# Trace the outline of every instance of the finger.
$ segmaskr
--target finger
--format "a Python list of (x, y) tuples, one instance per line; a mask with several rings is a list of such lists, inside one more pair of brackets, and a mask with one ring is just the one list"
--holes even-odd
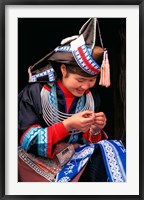
[(95, 116), (95, 120), (107, 121), (107, 120), (105, 116)]
[(106, 120), (95, 120), (94, 124), (106, 124)]
[(97, 119), (95, 120), (95, 124), (101, 123), (100, 124), (106, 123), (106, 120), (104, 119)]
[(102, 116), (97, 116), (99, 117), (95, 117), (95, 120), (100, 120), (104, 121), (106, 119)]
[(86, 123), (82, 126), (85, 127), (89, 127), (87, 126), (91, 127), (93, 123)]
[(92, 117), (88, 117), (90, 118), (84, 118), (82, 122), (84, 124), (91, 124), (95, 123), (95, 119)]
[(102, 112), (98, 112), (100, 113), (95, 113), (95, 117), (105, 117), (106, 118), (105, 114)]
[(98, 126), (102, 126), (106, 123), (102, 122), (99, 122), (94, 125)]
[(91, 111), (87, 110), (82, 112), (82, 116), (86, 118), (93, 116), (94, 118), (94, 113)]

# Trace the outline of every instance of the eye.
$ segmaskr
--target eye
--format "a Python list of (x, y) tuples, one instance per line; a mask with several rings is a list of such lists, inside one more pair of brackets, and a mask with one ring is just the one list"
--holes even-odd
[(84, 79), (77, 79), (78, 82), (84, 82)]
[(91, 79), (90, 82), (93, 82), (97, 79)]

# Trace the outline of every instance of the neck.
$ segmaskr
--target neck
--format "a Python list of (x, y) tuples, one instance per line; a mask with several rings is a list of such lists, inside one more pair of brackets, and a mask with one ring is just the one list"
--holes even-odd
[(64, 94), (66, 98), (67, 97), (74, 98), (74, 96), (63, 84), (61, 80), (58, 80), (57, 83), (60, 88)]

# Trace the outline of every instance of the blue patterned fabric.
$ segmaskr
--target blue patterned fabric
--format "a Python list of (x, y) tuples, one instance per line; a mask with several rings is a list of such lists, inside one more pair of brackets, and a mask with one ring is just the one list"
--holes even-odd
[(54, 69), (52, 68), (50, 69), (49, 69), (40, 73), (33, 75), (32, 76), (32, 82), (34, 82), (39, 81), (37, 79), (41, 77), (47, 76), (48, 74), (48, 81), (51, 82), (55, 81)]
[(126, 180), (126, 151), (121, 141), (119, 140), (103, 140), (94, 144), (86, 144), (76, 149), (75, 153), (72, 158), (63, 168), (57, 175), (56, 180), (56, 182), (68, 182), (72, 180), (79, 172), (82, 168), (88, 161), (94, 151), (97, 151), (97, 148), (100, 147), (102, 154), (106, 170), (108, 177), (108, 182), (125, 182)]
[[(85, 71), (90, 74), (95, 75), (96, 72), (90, 69), (88, 65), (86, 64), (84, 60), (87, 60), (87, 64), (88, 62), (90, 66), (91, 65), (94, 69), (98, 70), (97, 74), (100, 70), (100, 67), (98, 63), (94, 60), (85, 44), (82, 45), (82, 46), (75, 50), (73, 52), (74, 57), (79, 66)], [(83, 56), (81, 56), (79, 49), (81, 49), (83, 53)]]
[(58, 46), (60, 47), (56, 47), (54, 51), (57, 52), (72, 52), (71, 47), (69, 46)]
[(115, 140), (109, 140), (111, 141), (105, 140), (101, 140), (103, 141), (96, 143), (100, 146), (104, 162), (108, 176), (108, 181), (111, 182), (125, 182), (126, 180), (126, 151), (121, 141)]
[(84, 107), (85, 103), (85, 96), (83, 94), (79, 99), (77, 103), (77, 104), (76, 108), (75, 113), (79, 113)]
[(49, 99), (50, 104), (54, 106), (54, 108), (55, 106), (57, 110), (58, 108), (58, 103), (56, 93), (56, 88), (54, 84), (51, 88), (50, 92), (48, 97)]
[(72, 158), (63, 168), (58, 174), (56, 178), (56, 182), (67, 182), (71, 181), (71, 179), (77, 175), (84, 165), (85, 165), (92, 154), (94, 150), (94, 145), (90, 144), (86, 144), (86, 145), (81, 146), (76, 149), (75, 152), (75, 153)]
[(32, 145), (36, 142), (38, 142), (38, 154), (41, 156), (47, 157), (47, 148), (48, 140), (47, 136), (48, 136), (47, 132), (47, 128), (35, 127), (33, 127), (29, 129), (26, 133), (22, 141), (22, 144), (21, 145), (25, 151), (28, 151)]
[(45, 157), (47, 157), (47, 150), (48, 144), (47, 146), (48, 142), (48, 139), (47, 128), (41, 128), (41, 130), (38, 135), (38, 155)]
[[(76, 113), (80, 112), (83, 108), (85, 104), (85, 98), (84, 94), (81, 98), (80, 96), (80, 100), (79, 98), (75, 111), (75, 113)], [(71, 134), (71, 136), (69, 140), (69, 143), (76, 143), (78, 140), (78, 134)]]
[(28, 151), (29, 147), (30, 149), (31, 143), (38, 134), (41, 128), (39, 127), (35, 128), (32, 128), (28, 130), (23, 139), (22, 142), (21, 146), (22, 146), (25, 151)]
[[(64, 45), (66, 46), (59, 46), (54, 49), (55, 52), (70, 52), (71, 54), (72, 51), (71, 46)], [(91, 55), (92, 49), (91, 48), (87, 48)]]

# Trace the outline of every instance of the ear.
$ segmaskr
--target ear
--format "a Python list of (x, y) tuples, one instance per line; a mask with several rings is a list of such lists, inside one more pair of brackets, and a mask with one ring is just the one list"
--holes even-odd
[(62, 75), (65, 76), (67, 74), (66, 67), (63, 63), (60, 68), (61, 70)]

